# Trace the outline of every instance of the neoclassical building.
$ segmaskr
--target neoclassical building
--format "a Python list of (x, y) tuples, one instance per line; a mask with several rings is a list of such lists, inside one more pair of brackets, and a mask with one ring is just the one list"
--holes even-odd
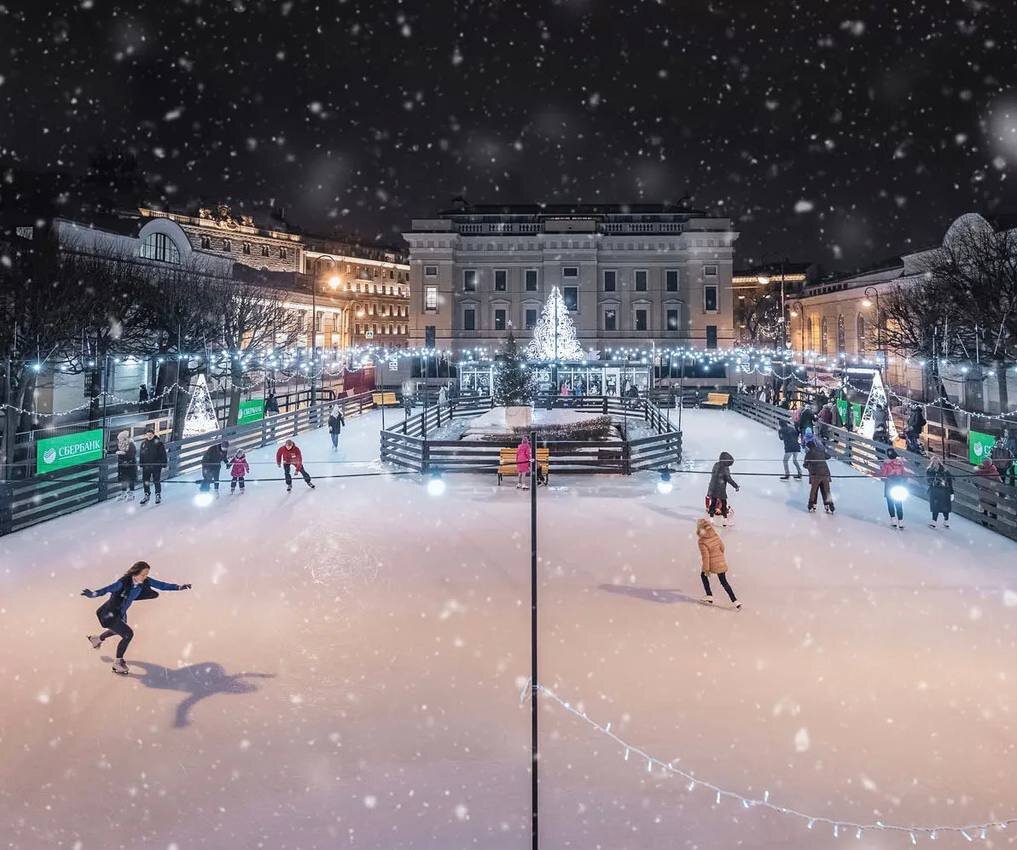
[(414, 219), (404, 237), (410, 248), (410, 345), (458, 350), (485, 347), (495, 351), (512, 328), (518, 338), (528, 338), (552, 286), (560, 288), (583, 348), (592, 351), (657, 346), (690, 346), (707, 349), (731, 346), (735, 340), (731, 283), (734, 243), (738, 236), (729, 218), (675, 205), (470, 205), (461, 200), (455, 207), (428, 219)]

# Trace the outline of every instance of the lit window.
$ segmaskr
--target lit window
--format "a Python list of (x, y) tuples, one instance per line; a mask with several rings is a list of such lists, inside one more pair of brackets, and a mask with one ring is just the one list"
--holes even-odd
[(143, 240), (140, 247), (140, 257), (161, 262), (179, 264), (180, 258), (178, 250), (169, 237), (161, 233), (156, 233), (150, 235)]
[(477, 292), (477, 270), (473, 269), (468, 269), (463, 271), (463, 288), (464, 292)]
[(427, 286), (425, 289), (425, 311), (437, 311), (437, 286)]
[(666, 327), (668, 331), (677, 331), (679, 328), (679, 308), (668, 308), (666, 311)]

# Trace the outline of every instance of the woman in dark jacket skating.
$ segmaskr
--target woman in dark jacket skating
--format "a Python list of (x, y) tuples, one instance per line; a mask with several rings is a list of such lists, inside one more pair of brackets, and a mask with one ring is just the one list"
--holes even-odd
[(729, 483), (737, 492), (740, 488), (729, 473), (734, 461), (733, 455), (725, 451), (720, 453), (719, 459), (713, 466), (707, 494), (707, 507), (708, 513), (711, 518), (719, 512), (723, 518), (723, 525), (728, 525), (729, 510), (727, 492), (727, 487)]
[(112, 669), (115, 674), (127, 675), (129, 671), (123, 656), (135, 633), (126, 622), (127, 611), (133, 601), (158, 598), (157, 590), (175, 591), (191, 589), (191, 584), (175, 584), (161, 581), (149, 577), (150, 565), (144, 561), (138, 561), (119, 579), (106, 587), (94, 591), (86, 588), (80, 594), (92, 598), (109, 594), (109, 598), (95, 611), (104, 631), (98, 635), (89, 635), (88, 639), (94, 649), (99, 649), (104, 640), (115, 635), (120, 636)]
[(926, 477), (929, 493), (929, 504), (932, 518), (929, 524), (931, 528), (936, 528), (939, 515), (942, 512), (944, 519), (943, 524), (944, 528), (949, 528), (949, 519), (952, 508), (953, 490), (953, 477), (940, 458), (933, 458), (926, 472)]
[(780, 480), (786, 480), (790, 479), (790, 473), (788, 461), (793, 460), (796, 471), (795, 479), (799, 481), (802, 477), (802, 469), (799, 463), (798, 456), (800, 449), (798, 433), (790, 421), (785, 420), (780, 423), (778, 434), (784, 446), (783, 464), (784, 474)]

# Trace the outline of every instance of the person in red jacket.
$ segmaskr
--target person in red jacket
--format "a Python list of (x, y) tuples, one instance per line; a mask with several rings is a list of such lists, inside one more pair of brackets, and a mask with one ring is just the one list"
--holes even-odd
[(288, 493), (292, 488), (291, 466), (302, 477), (309, 488), (316, 489), (310, 476), (303, 465), (301, 452), (292, 439), (288, 439), (277, 451), (276, 457), (277, 465), (283, 468)]

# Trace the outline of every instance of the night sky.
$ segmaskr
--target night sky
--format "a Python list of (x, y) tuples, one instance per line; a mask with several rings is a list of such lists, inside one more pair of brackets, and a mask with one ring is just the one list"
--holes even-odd
[(427, 216), (459, 193), (476, 203), (674, 201), (690, 193), (696, 206), (733, 216), (740, 231), (739, 264), (770, 250), (820, 262), (829, 269), (857, 267), (938, 241), (949, 222), (962, 211), (1017, 211), (1017, 14), (1004, 2), (822, 2), (578, 0), (503, 2), (448, 2), (199, 0), (38, 2), (0, 0), (0, 168), (83, 173), (98, 149), (130, 149), (146, 178), (146, 200), (180, 210), (223, 198), (251, 209), (283, 204), (294, 221), (314, 233), (346, 232), (393, 245), (412, 216)]

